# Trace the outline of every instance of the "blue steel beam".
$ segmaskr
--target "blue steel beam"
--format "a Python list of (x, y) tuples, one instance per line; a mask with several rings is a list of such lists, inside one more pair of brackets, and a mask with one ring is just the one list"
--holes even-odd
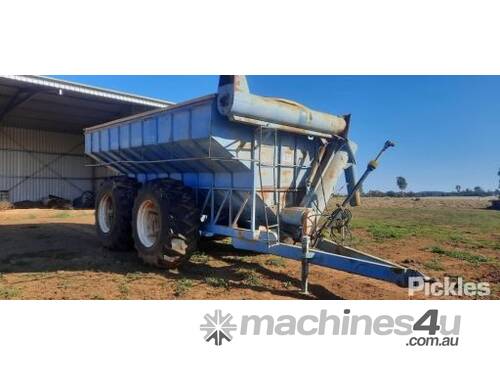
[[(403, 286), (407, 286), (409, 277), (422, 277), (428, 279), (425, 275), (415, 270), (407, 268), (373, 257), (361, 252), (357, 255), (355, 249), (350, 249), (352, 256), (346, 256), (313, 248), (310, 250), (309, 263), (346, 272), (390, 282)], [(281, 243), (268, 247), (267, 232), (252, 231), (247, 229), (233, 228), (217, 225), (205, 225), (202, 230), (206, 233), (228, 236), (232, 238), (232, 243), (235, 248), (271, 254), (299, 261), (303, 260), (303, 252), (300, 246)], [(268, 234), (273, 235), (273, 231)]]
[(395, 266), (358, 259), (325, 252), (318, 250), (310, 250), (314, 254), (310, 262), (310, 263), (347, 272), (394, 283), (404, 287), (408, 286), (409, 277), (420, 277), (427, 278), (421, 273), (412, 269)]

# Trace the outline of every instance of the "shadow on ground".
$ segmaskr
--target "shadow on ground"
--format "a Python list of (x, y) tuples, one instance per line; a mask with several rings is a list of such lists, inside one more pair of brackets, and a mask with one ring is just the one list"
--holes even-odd
[[(299, 280), (286, 274), (286, 268), (282, 268), (282, 272), (276, 272), (258, 263), (255, 259), (255, 253), (234, 250), (230, 245), (211, 241), (202, 241), (199, 249), (211, 257), (207, 263), (189, 262), (178, 272), (154, 268), (143, 264), (137, 257), (134, 251), (117, 253), (108, 251), (102, 248), (96, 236), (94, 226), (89, 224), (55, 223), (36, 224), (0, 225), (0, 273), (35, 273), (65, 271), (86, 271), (122, 274), (139, 273), (154, 273), (173, 281), (185, 278), (204, 281), (209, 277), (225, 280), (232, 292), (238, 289), (248, 289), (258, 292), (267, 292), (277, 296), (317, 299), (341, 299), (321, 285), (310, 284), (310, 296), (305, 296), (297, 291), (301, 288)], [(271, 286), (267, 286), (265, 281), (255, 286), (244, 282), (242, 270), (254, 272), (260, 277), (275, 280), (291, 286), (291, 290), (279, 290)], [(215, 266), (210, 263), (220, 263)]]

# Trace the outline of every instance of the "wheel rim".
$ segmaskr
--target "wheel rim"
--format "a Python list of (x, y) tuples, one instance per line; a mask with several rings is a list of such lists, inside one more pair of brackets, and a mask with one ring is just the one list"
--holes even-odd
[(98, 223), (100, 230), (104, 233), (109, 233), (111, 229), (113, 221), (113, 204), (111, 194), (107, 193), (102, 196), (99, 202), (98, 209)]
[(137, 231), (139, 239), (144, 247), (149, 247), (153, 246), (156, 242), (158, 238), (160, 230), (159, 215), (157, 208), (153, 201), (147, 200), (142, 202), (138, 210), (137, 217)]

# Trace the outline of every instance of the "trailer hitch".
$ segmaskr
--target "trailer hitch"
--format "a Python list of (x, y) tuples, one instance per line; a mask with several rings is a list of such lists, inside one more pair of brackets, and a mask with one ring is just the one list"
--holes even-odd
[(403, 287), (408, 287), (410, 278), (415, 277), (421, 278), (426, 282), (432, 281), (429, 277), (415, 269), (408, 268), (350, 247), (338, 244), (327, 239), (321, 239), (316, 248), (311, 251), (316, 259), (314, 259), (315, 264), (330, 266), (332, 268), (391, 282)]
[[(370, 173), (377, 168), (379, 158), (388, 148), (396, 146), (392, 141), (386, 141), (384, 145), (375, 158), (369, 162), (365, 171), (362, 176), (348, 195), (341, 204), (337, 204), (337, 208), (330, 213), (322, 225), (311, 234), (311, 238), (304, 236), (302, 243), (302, 278), (303, 292), (308, 293), (308, 267), (309, 263), (320, 265), (378, 279), (392, 282), (404, 287), (408, 286), (410, 277), (420, 277), (426, 282), (432, 281), (429, 277), (416, 270), (404, 267), (397, 264), (344, 245), (345, 236), (350, 234), (349, 224), (353, 215), (347, 207), (352, 198), (360, 188)], [(321, 233), (326, 229), (330, 230), (331, 237), (336, 239), (335, 230), (342, 235), (340, 243), (323, 238)]]

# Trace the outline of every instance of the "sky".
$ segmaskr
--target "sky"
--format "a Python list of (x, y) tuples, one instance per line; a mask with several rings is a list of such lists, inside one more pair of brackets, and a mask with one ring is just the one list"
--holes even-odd
[[(335, 114), (352, 114), (350, 137), (358, 145), (357, 162), (358, 177), (362, 174), (368, 161), (375, 156), (386, 140), (390, 139), (396, 143), (396, 147), (386, 152), (381, 158), (379, 168), (370, 175), (364, 186), (364, 190), (397, 190), (396, 176), (404, 176), (408, 183), (408, 191), (440, 190), (445, 191), (454, 190), (456, 185), (461, 185), (462, 189), (480, 186), (485, 189), (495, 190), (498, 185), (497, 173), (500, 167), (500, 76), (248, 76), (250, 91), (260, 95), (281, 97), (297, 101), (313, 109)], [(62, 79), (178, 102), (216, 92), (218, 76), (53, 76)]]

